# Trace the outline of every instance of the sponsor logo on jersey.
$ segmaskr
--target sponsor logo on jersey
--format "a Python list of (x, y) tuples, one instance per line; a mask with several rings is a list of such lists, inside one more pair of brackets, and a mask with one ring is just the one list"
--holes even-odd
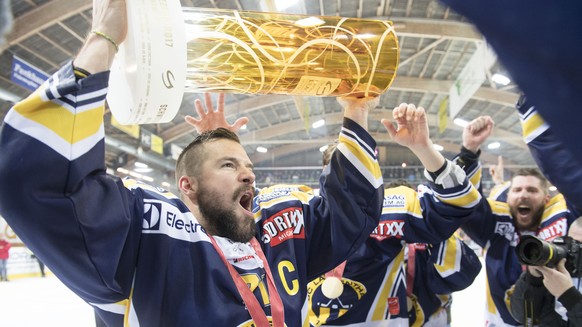
[(398, 315), (400, 312), (400, 305), (398, 297), (389, 297), (387, 300), (387, 302), (389, 310), (390, 315)]
[(161, 207), (161, 203), (147, 203), (147, 201), (144, 205), (144, 216), (142, 229), (147, 230), (159, 230), (160, 226), (160, 214), (162, 210)]
[(144, 199), (144, 213), (142, 227), (143, 232), (150, 234), (154, 233), (165, 234), (173, 238), (189, 241), (196, 241), (202, 238), (209, 240), (205, 231), (191, 213), (183, 213), (176, 207), (166, 202), (150, 199)]
[(234, 258), (233, 261), (235, 263), (237, 263), (248, 260), (252, 259), (255, 257), (252, 255), (247, 255), (242, 257), (236, 258)]
[(304, 228), (304, 220), (302, 208), (293, 207), (282, 210), (264, 221), (262, 225), (263, 232), (262, 241), (265, 243), (269, 243), (273, 247), (278, 245), (290, 239), (305, 239)]
[(559, 236), (563, 236), (567, 235), (567, 223), (566, 218), (561, 218), (548, 225), (543, 227), (539, 230), (537, 235), (538, 237), (547, 241), (550, 241)]
[(404, 220), (392, 220), (388, 221), (381, 221), (371, 234), (370, 237), (374, 238), (380, 241), (382, 241), (390, 237), (401, 238), (405, 235), (403, 235)]
[(287, 196), (291, 193), (289, 192), (283, 192), (279, 190), (268, 194), (262, 194), (258, 195), (255, 199), (255, 201), (257, 205), (261, 203), (262, 202), (266, 202), (279, 197)]
[(383, 205), (384, 208), (386, 208), (405, 207), (406, 203), (406, 199), (405, 195), (399, 194), (394, 194), (390, 195), (386, 195), (384, 198)]
[(515, 230), (513, 223), (509, 222), (497, 222), (495, 228), (495, 233), (505, 237), (509, 242), (510, 240), (510, 245), (514, 246), (517, 245), (519, 237)]

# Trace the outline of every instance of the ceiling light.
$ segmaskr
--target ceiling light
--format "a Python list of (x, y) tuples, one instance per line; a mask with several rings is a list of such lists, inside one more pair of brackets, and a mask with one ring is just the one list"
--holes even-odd
[(464, 127), (468, 125), (469, 122), (468, 122), (465, 120), (461, 118), (455, 118), (454, 120), (454, 124), (458, 125), (459, 126), (464, 128)]
[(148, 168), (149, 166), (147, 164), (139, 162), (136, 162), (134, 163), (135, 167), (142, 168)]
[(508, 85), (511, 81), (508, 77), (502, 74), (496, 73), (497, 74), (493, 74), (491, 78), (495, 83), (502, 85)]
[(15, 103), (19, 102), (22, 98), (15, 94), (9, 91), (0, 88), (0, 99), (1, 99), (8, 102)]
[(277, 10), (281, 11), (296, 4), (298, 0), (275, 0), (275, 6), (277, 9)]
[(129, 175), (129, 170), (119, 167), (118, 169), (117, 167), (117, 172), (119, 172), (127, 175), (128, 173)]
[(321, 152), (324, 152), (328, 147), (328, 145), (325, 145), (319, 148), (320, 153)]
[(247, 130), (248, 126), (247, 128), (247, 124), (244, 125), (240, 127), (242, 128), (239, 129), (243, 130)]
[(144, 176), (146, 175), (142, 176), (142, 179), (146, 181), (151, 183), (151, 182), (155, 181), (153, 180), (155, 179), (149, 176)]
[(161, 185), (167, 188), (169, 188), (171, 186), (170, 183), (166, 182), (162, 182)]
[(406, 166), (408, 165), (404, 162), (400, 165), (404, 168), (408, 167)]
[(140, 178), (140, 180), (143, 176), (142, 174), (132, 171), (131, 172), (130, 170), (129, 175), (135, 178)]
[(140, 173), (148, 173), (153, 171), (153, 169), (148, 167), (144, 167), (146, 168), (135, 168), (134, 171)]
[(490, 149), (495, 149), (500, 148), (501, 145), (500, 142), (493, 142), (491, 143), (487, 146), (489, 150)]
[(313, 123), (312, 126), (313, 128), (317, 128), (321, 127), (325, 125), (325, 121), (326, 120), (323, 119), (319, 120)]
[(261, 153), (265, 153), (268, 152), (268, 149), (264, 147), (260, 146), (256, 148), (256, 151)]
[(433, 147), (438, 151), (443, 151), (444, 149), (444, 147), (438, 144), (433, 144)]

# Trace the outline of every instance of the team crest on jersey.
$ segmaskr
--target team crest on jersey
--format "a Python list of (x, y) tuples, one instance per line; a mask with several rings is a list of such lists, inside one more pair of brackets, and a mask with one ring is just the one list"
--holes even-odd
[(262, 240), (265, 244), (269, 243), (273, 247), (278, 245), (290, 239), (305, 239), (303, 210), (299, 207), (292, 207), (280, 211), (267, 219), (262, 224), (263, 233)]
[(307, 293), (308, 291), (308, 302), (311, 309), (309, 313), (309, 320), (313, 326), (319, 326), (335, 319), (341, 316), (354, 306), (355, 303), (360, 300), (367, 291), (365, 286), (361, 283), (347, 278), (342, 278), (342, 283), (344, 286), (343, 292), (338, 298), (330, 299), (322, 294), (321, 287), (325, 279), (324, 277), (319, 277), (308, 284)]
[(406, 199), (405, 195), (401, 194), (389, 194), (391, 195), (387, 195), (384, 197), (383, 206), (385, 208), (396, 208), (405, 207), (406, 203)]
[(387, 221), (381, 221), (371, 234), (370, 237), (374, 238), (380, 241), (382, 241), (388, 238), (394, 237), (399, 239), (403, 237), (403, 233), (404, 221), (402, 220), (391, 220)]

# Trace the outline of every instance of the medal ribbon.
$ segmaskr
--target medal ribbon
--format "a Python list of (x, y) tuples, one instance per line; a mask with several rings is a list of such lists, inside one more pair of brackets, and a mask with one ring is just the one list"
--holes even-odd
[(248, 309), (251, 316), (257, 327), (284, 327), (284, 310), (281, 298), (275, 286), (271, 271), (265, 256), (256, 238), (254, 238), (249, 242), (263, 263), (267, 276), (268, 290), (271, 303), (271, 313), (273, 321), (273, 325), (270, 324), (265, 313), (263, 308), (259, 303), (255, 295), (250, 290), (246, 283), (235, 269), (227, 260), (224, 254), (212, 236), (208, 234), (209, 238), (224, 264), (226, 265), (239, 293)]
[(325, 273), (325, 276), (326, 278), (331, 277), (335, 277), (340, 279), (341, 281), (346, 264), (346, 261), (343, 261), (342, 263), (332, 270)]

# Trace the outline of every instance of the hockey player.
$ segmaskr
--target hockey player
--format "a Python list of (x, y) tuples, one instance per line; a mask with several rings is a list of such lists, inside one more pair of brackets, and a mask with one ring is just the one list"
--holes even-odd
[(184, 151), (177, 162), (177, 176), (180, 198), (160, 189), (129, 180), (125, 183), (105, 173), (103, 116), (109, 69), (118, 44), (124, 40), (126, 32), (125, 2), (118, 0), (94, 1), (92, 31), (76, 58), (56, 73), (34, 93), (11, 109), (5, 118), (0, 133), (0, 213), (20, 237), (72, 291), (92, 305), (108, 326), (301, 326), (307, 282), (343, 261), (359, 247), (377, 225), (382, 206), (383, 182), (374, 152), (375, 142), (365, 129), (371, 101), (366, 98), (343, 99), (345, 118), (337, 150), (321, 178), (322, 197), (316, 197), (293, 190), (264, 193), (253, 199), (254, 168), (236, 135), (227, 129), (219, 129), (201, 134)]
[[(566, 236), (569, 222), (572, 216), (562, 195), (550, 198), (547, 181), (537, 169), (519, 169), (512, 179), (507, 194), (507, 202), (489, 200), (486, 212), (480, 219), (470, 219), (462, 227), (463, 231), (475, 242), (484, 249), (484, 253), (487, 281), (486, 326), (518, 326), (519, 324), (511, 315), (508, 308), (509, 298), (512, 287), (522, 272), (522, 266), (519, 261), (515, 249), (522, 235), (534, 235), (545, 240), (550, 241), (558, 236)], [(471, 178), (481, 178), (481, 167), (478, 161), (479, 149), (484, 140), (477, 140), (470, 134), (463, 133), (463, 147), (457, 161), (459, 165), (465, 166)]]
[[(444, 294), (449, 293), (459, 285), (468, 286), (478, 273), (481, 265), (476, 257), (462, 256), (463, 248), (446, 242), (463, 221), (471, 217), (478, 218), (482, 213), (483, 200), (475, 187), (470, 183), (462, 169), (444, 158), (433, 146), (428, 134), (428, 127), (424, 109), (401, 103), (394, 111), (393, 116), (398, 125), (395, 129), (388, 121), (383, 121), (393, 140), (402, 145), (409, 147), (419, 158), (425, 167), (429, 186), (419, 186), (419, 191), (403, 186), (385, 189), (384, 207), (380, 222), (368, 239), (343, 265), (329, 273), (314, 280), (309, 285), (308, 293), (309, 323), (315, 326), (323, 325), (346, 326), (362, 324), (369, 326), (409, 326), (409, 315), (406, 285), (406, 272), (404, 268), (405, 246), (403, 242), (444, 243), (436, 246), (440, 250), (447, 249), (443, 255), (436, 251), (431, 259), (426, 258), (420, 271), (431, 271), (436, 274), (420, 278), (443, 278), (442, 284), (434, 286)], [(437, 309), (425, 302), (426, 306), (415, 313), (413, 319), (421, 323), (429, 320)], [(435, 318), (435, 326), (443, 322), (442, 317)], [(447, 293), (442, 286), (449, 283)], [(423, 300), (429, 299), (425, 292)], [(431, 260), (430, 267), (425, 264)], [(415, 309), (421, 308), (416, 304)]]
[(453, 292), (463, 290), (471, 285), (481, 270), (481, 263), (476, 253), (457, 236), (453, 235), (447, 240), (435, 245), (419, 243), (407, 244), (407, 250), (406, 274), (407, 278), (406, 283), (407, 296), (411, 305), (409, 309), (409, 326), (422, 326), (429, 327), (450, 326), (452, 320), (451, 313), (451, 306), (453, 302)]

